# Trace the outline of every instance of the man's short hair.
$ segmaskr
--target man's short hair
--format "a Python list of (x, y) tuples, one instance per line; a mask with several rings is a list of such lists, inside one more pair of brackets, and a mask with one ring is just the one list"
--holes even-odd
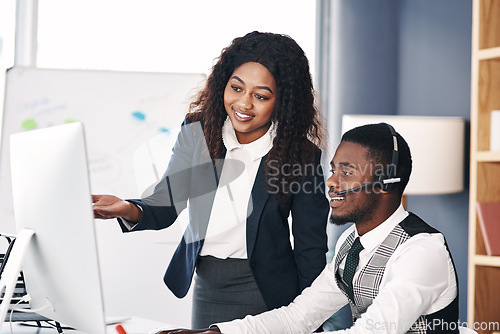
[[(378, 124), (370, 124), (357, 127), (350, 130), (343, 134), (341, 141), (355, 143), (367, 148), (369, 153), (368, 159), (372, 160), (377, 166), (387, 166), (387, 169), (391, 164), (394, 147), (392, 133), (390, 127), (386, 124), (380, 123)], [(402, 195), (409, 180), (412, 168), (412, 162), (411, 153), (408, 144), (400, 134), (396, 132), (399, 156), (396, 171), (396, 177), (401, 178), (401, 182), (398, 183), (397, 188)]]

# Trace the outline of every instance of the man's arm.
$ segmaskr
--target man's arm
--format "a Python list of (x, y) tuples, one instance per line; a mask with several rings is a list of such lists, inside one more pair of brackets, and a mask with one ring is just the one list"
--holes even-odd
[(163, 330), (155, 333), (156, 334), (214, 334), (221, 333), (219, 329), (216, 327), (212, 328), (196, 330), (182, 329), (167, 330)]
[(243, 319), (224, 323), (214, 324), (219, 328), (222, 333), (237, 334), (250, 334), (309, 333), (314, 331), (323, 324), (323, 322), (347, 303), (347, 299), (339, 289), (335, 283), (333, 269), (334, 265), (330, 262), (312, 284), (311, 287), (307, 288), (289, 305), (254, 316), (248, 316)]
[[(388, 264), (389, 269), (384, 276), (379, 292), (372, 304), (350, 329), (334, 332), (339, 334), (372, 333), (398, 334), (406, 332), (420, 315), (433, 313), (447, 306), (454, 298), (457, 292), (452, 264), (441, 234), (422, 234), (409, 240), (396, 251)], [(217, 324), (222, 333), (234, 334), (297, 333), (310, 333), (318, 327), (331, 315), (343, 306), (347, 301), (334, 282), (333, 263), (330, 263), (309, 289), (308, 288), (288, 306), (273, 310), (254, 317), (248, 316), (244, 319), (225, 323)]]

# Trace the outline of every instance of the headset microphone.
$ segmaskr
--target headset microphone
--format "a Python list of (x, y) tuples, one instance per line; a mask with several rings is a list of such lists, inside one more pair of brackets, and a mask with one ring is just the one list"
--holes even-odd
[(364, 188), (375, 184), (377, 182), (368, 182), (370, 183), (365, 183), (359, 186), (349, 189), (337, 192), (334, 192), (338, 195), (343, 195), (347, 193), (354, 192), (355, 192)]
[(375, 186), (379, 187), (383, 190), (385, 190), (389, 184), (397, 183), (401, 181), (402, 180), (398, 177), (399, 178), (393, 178), (380, 180), (378, 181), (365, 183), (359, 186), (349, 189), (337, 192), (334, 192), (338, 195), (343, 195), (347, 193), (354, 192), (370, 186)]

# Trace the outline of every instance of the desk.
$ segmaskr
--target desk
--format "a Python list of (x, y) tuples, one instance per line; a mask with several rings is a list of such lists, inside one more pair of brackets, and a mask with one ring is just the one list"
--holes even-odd
[[(132, 317), (132, 318), (121, 323), (121, 324), (127, 332), (127, 334), (147, 334), (151, 331), (160, 327), (168, 327), (177, 328), (177, 327), (168, 325), (168, 324), (144, 318)], [(40, 328), (24, 325), (20, 323), (12, 323), (12, 333), (17, 334), (58, 334), (56, 329), (52, 328)], [(10, 322), (5, 322), (0, 330), (0, 334), (10, 334)], [(117, 334), (115, 327), (117, 325), (109, 325), (107, 328), (107, 334)], [(63, 334), (84, 334), (84, 333), (74, 330), (65, 330)]]

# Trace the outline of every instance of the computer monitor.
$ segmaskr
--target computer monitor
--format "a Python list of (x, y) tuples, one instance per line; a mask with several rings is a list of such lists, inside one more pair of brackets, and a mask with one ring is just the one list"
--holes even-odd
[(69, 123), (48, 128), (13, 134), (10, 138), (11, 165), (14, 211), (17, 231), (27, 228), (35, 231), (22, 262), (22, 267), (25, 277), (27, 292), (31, 295), (31, 309), (41, 309), (40, 314), (85, 333), (92, 334), (105, 334), (106, 330), (102, 290), (92, 204), (84, 132), (82, 123)]

